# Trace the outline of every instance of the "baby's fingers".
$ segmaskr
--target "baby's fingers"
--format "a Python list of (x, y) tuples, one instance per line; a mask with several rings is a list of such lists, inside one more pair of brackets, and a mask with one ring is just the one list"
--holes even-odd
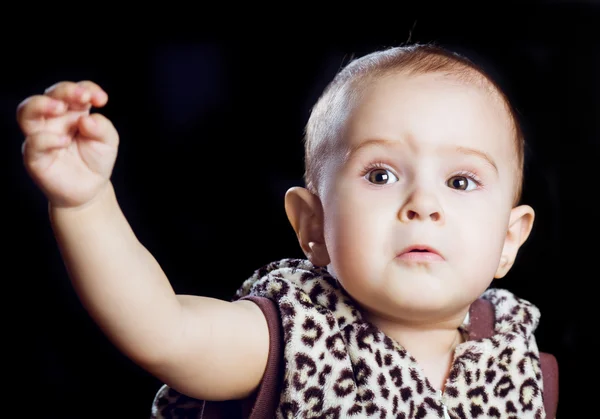
[(71, 108), (80, 110), (91, 107), (89, 106), (101, 107), (105, 105), (108, 99), (107, 95), (96, 83), (89, 81), (81, 81), (77, 83), (68, 81), (62, 81), (64, 82), (59, 82), (45, 90), (45, 94), (53, 98), (67, 102)]
[(34, 162), (39, 159), (43, 155), (51, 151), (65, 147), (69, 144), (70, 140), (69, 136), (60, 135), (49, 132), (39, 132), (31, 135), (27, 137), (22, 146), (22, 152), (26, 164)]
[(58, 116), (62, 114), (68, 109), (64, 102), (42, 95), (36, 95), (26, 99), (18, 105), (16, 115), (18, 124), (25, 136), (33, 135), (44, 127), (45, 118)]

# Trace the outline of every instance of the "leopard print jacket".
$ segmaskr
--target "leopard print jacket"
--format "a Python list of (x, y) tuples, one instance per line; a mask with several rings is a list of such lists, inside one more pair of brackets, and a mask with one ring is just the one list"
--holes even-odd
[[(414, 358), (400, 345), (364, 319), (349, 297), (325, 268), (314, 267), (308, 260), (285, 259), (271, 263), (256, 271), (235, 294), (234, 300), (251, 295), (266, 297), (276, 302), (281, 314), (284, 340), (284, 370), (282, 390), (276, 412), (277, 418), (338, 418), (357, 417), (417, 419), (442, 418), (520, 418), (544, 419), (543, 384), (537, 345), (533, 334), (539, 322), (540, 311), (529, 302), (516, 297), (507, 290), (488, 289), (482, 297), (494, 304), (496, 316), (495, 334), (490, 338), (467, 341), (457, 346), (451, 370), (443, 394), (432, 387)], [(177, 394), (164, 386), (155, 397), (151, 418), (162, 419), (162, 409), (176, 402)], [(189, 413), (198, 407), (188, 399)]]

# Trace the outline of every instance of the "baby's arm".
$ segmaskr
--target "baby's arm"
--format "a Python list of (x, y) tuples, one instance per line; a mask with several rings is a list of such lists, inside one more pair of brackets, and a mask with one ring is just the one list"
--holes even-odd
[(82, 302), (90, 314), (114, 344), (133, 360), (158, 378), (184, 394), (203, 399), (229, 399), (247, 396), (260, 383), (268, 352), (268, 331), (262, 311), (253, 303), (248, 301), (232, 303), (210, 298), (193, 296), (176, 296), (160, 266), (148, 251), (139, 243), (119, 207), (111, 187), (107, 187), (93, 204), (77, 210), (51, 209), (51, 220), (62, 254), (74, 286)]
[(137, 239), (119, 206), (109, 178), (116, 155), (118, 136), (112, 124), (99, 114), (89, 115), (90, 105), (104, 106), (106, 94), (96, 85), (88, 83), (64, 83), (54, 86), (44, 95), (31, 98), (19, 106), (18, 121), (26, 137), (23, 149), (26, 168), (48, 198), (51, 223), (64, 261), (77, 294), (92, 317), (112, 342), (130, 358), (162, 381), (188, 396), (210, 400), (242, 398), (250, 394), (259, 384), (265, 368), (269, 347), (268, 328), (262, 312), (253, 302), (241, 301), (233, 303), (205, 297), (177, 296), (158, 263)]

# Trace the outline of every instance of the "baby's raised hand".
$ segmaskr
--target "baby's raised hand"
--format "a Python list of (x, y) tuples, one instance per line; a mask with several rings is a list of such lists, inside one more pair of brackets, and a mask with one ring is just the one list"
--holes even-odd
[(90, 114), (91, 107), (103, 107), (107, 102), (109, 96), (96, 84), (89, 81), (76, 82), (60, 82), (47, 89), (43, 95), (34, 95), (21, 102), (17, 109), (17, 121), (25, 137), (22, 150), (25, 167), (34, 181), (43, 192), (53, 206), (73, 208), (82, 206), (93, 200), (108, 183), (116, 160), (119, 140), (117, 131), (108, 119), (98, 113)]

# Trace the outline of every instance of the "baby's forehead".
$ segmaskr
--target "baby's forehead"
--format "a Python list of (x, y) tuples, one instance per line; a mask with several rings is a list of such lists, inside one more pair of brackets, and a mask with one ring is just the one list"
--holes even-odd
[(414, 90), (425, 87), (436, 91), (440, 94), (445, 93), (443, 87), (452, 87), (453, 92), (478, 92), (484, 95), (492, 104), (505, 107), (507, 100), (497, 86), (485, 76), (473, 69), (468, 68), (460, 71), (443, 71), (421, 72), (407, 69), (395, 70), (389, 70), (385, 72), (361, 75), (350, 81), (345, 88), (346, 92), (343, 96), (346, 101), (346, 107), (354, 108), (371, 95), (383, 95), (394, 85), (402, 89)]
[(370, 150), (379, 150), (388, 156), (397, 155), (427, 155), (444, 160), (452, 156), (484, 156), (487, 161), (496, 161), (506, 167), (512, 167), (518, 152), (515, 146), (515, 133), (510, 115), (497, 93), (479, 81), (453, 78), (443, 74), (429, 74), (417, 75), (395, 74), (388, 77), (381, 77), (363, 85), (359, 92), (354, 89), (355, 94), (347, 97), (354, 102), (349, 106), (341, 107), (346, 114), (336, 136), (330, 139), (333, 152), (320, 156), (327, 167), (334, 168), (349, 161), (350, 156), (371, 155)]
[(384, 131), (383, 127), (387, 124), (396, 129), (404, 123), (431, 126), (437, 124), (446, 124), (449, 133), (461, 128), (468, 130), (475, 128), (502, 131), (513, 139), (516, 125), (509, 105), (499, 90), (482, 76), (475, 74), (456, 74), (444, 72), (412, 73), (405, 71), (397, 71), (363, 78), (349, 83), (344, 94), (338, 98), (342, 104), (333, 108), (339, 110), (333, 119), (337, 121), (337, 131), (334, 136), (336, 140), (348, 139), (348, 131)]

